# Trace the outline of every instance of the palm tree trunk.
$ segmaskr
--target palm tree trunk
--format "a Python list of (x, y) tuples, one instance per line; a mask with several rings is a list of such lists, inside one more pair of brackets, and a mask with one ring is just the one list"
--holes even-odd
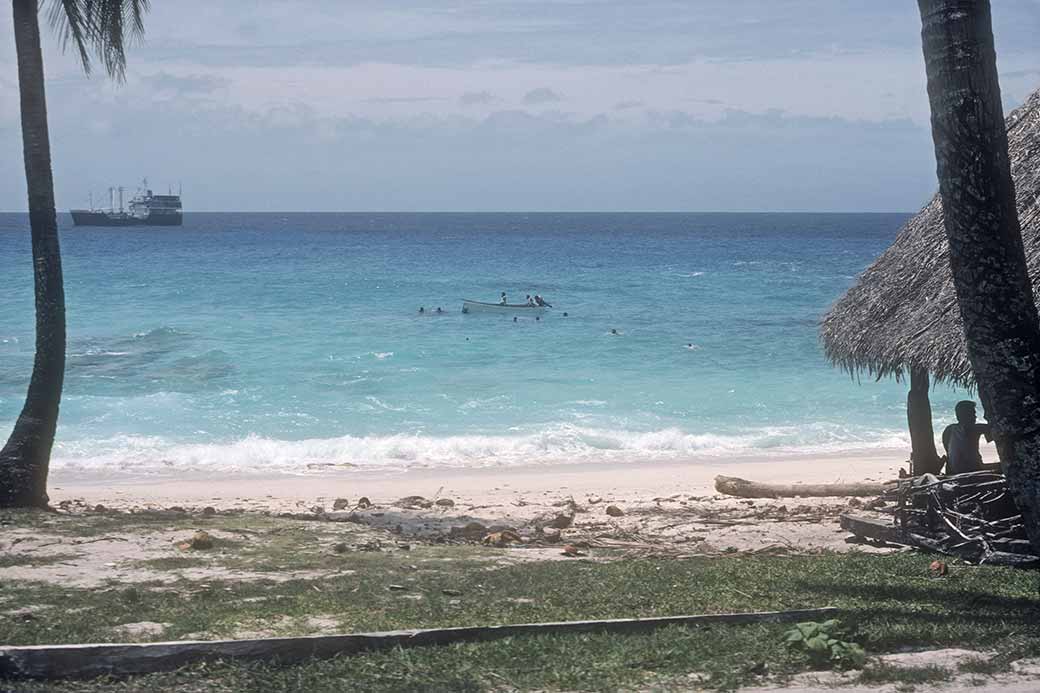
[(13, 0), (14, 29), (18, 68), (21, 118), (34, 269), (36, 324), (35, 360), (25, 404), (11, 435), (0, 454), (0, 506), (47, 506), (46, 485), (50, 456), (55, 434), (64, 374), (66, 337), (64, 293), (51, 166), (37, 0)]
[(907, 399), (908, 426), (911, 438), (911, 474), (918, 475), (928, 473), (937, 474), (940, 470), (941, 461), (936, 451), (931, 407), (929, 397), (929, 376), (926, 370), (915, 367), (911, 369), (910, 379), (911, 387)]
[(941, 197), (950, 252), (950, 262), (970, 359), (987, 419), (993, 425), (998, 451), (1005, 467), (1011, 492), (1022, 513), (1032, 544), (1040, 550), (1040, 323), (1027, 270), (1008, 157), (1008, 146), (1000, 95), (988, 0), (918, 0), (923, 26), (922, 35), (932, 117), (932, 127)]

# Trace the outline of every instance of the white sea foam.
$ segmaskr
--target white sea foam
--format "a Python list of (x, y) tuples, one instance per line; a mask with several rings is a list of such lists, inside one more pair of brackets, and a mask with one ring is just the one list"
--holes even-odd
[(63, 471), (141, 474), (228, 473), (250, 474), (279, 473), (299, 474), (332, 467), (397, 470), (413, 467), (472, 467), (603, 462), (677, 461), (749, 455), (779, 455), (799, 453), (839, 453), (847, 451), (906, 447), (909, 439), (901, 432), (884, 430), (854, 433), (829, 423), (803, 427), (767, 427), (736, 435), (694, 434), (671, 428), (647, 432), (619, 431), (560, 424), (534, 432), (511, 435), (473, 435), (439, 436), (419, 435), (358, 436), (292, 441), (250, 436), (230, 443), (178, 443), (154, 436), (121, 436), (105, 439), (58, 443), (53, 454), (52, 468)]

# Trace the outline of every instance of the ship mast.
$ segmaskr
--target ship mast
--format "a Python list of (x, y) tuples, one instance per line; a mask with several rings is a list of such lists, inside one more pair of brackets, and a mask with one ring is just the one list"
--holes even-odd
[(123, 186), (119, 186), (118, 190), (119, 192), (119, 210), (122, 215), (124, 211), (123, 192), (124, 190)]

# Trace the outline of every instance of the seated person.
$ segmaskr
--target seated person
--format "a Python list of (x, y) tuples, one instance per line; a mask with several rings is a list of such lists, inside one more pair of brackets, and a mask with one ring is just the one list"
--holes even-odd
[(948, 454), (948, 459), (946, 473), (951, 475), (984, 470), (1000, 471), (999, 464), (984, 465), (979, 449), (979, 439), (983, 434), (988, 442), (992, 440), (991, 425), (977, 423), (975, 402), (966, 400), (957, 403), (955, 407), (957, 423), (949, 425), (943, 432), (942, 439)]

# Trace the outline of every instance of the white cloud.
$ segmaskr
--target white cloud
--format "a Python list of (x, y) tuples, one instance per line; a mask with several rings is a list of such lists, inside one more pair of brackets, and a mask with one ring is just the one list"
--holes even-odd
[[(913, 208), (934, 186), (922, 61), (916, 8), (900, 0), (842, 4), (827, 0), (724, 0), (623, 2), (616, 0), (385, 1), (315, 0), (219, 3), (188, 0), (153, 4), (144, 45), (131, 49), (127, 84), (83, 76), (74, 55), (63, 55), (46, 25), (44, 45), (57, 178), (61, 195), (80, 195), (83, 181), (130, 182), (145, 173), (194, 181), (193, 199), (202, 207), (277, 205), (297, 209), (336, 200), (358, 209), (366, 200), (405, 207), (464, 208), (457, 195), (474, 181), (465, 164), (476, 162), (492, 177), (478, 184), (494, 192), (473, 203), (560, 208), (567, 171), (599, 181), (580, 204), (664, 208), (727, 208), (731, 197), (707, 176), (724, 160), (736, 170), (762, 171), (760, 151), (778, 158), (770, 170), (786, 179), (747, 203), (750, 207)], [(993, 8), (1002, 88), (1008, 107), (1022, 100), (1039, 82), (1040, 55), (1030, 30), (1040, 19), (1036, 3), (1002, 3)], [(20, 153), (13, 43), (9, 21), (0, 21), (0, 151)], [(365, 160), (372, 178), (349, 183), (359, 192), (311, 196), (302, 182), (323, 185), (325, 172)], [(796, 141), (820, 172), (799, 177), (804, 188), (785, 190), (791, 176), (778, 169)], [(0, 209), (24, 208), (21, 166), (0, 168)], [(548, 149), (605, 166), (589, 172), (568, 158), (549, 179), (534, 161)], [(664, 177), (663, 170), (697, 182), (706, 199)], [(596, 144), (608, 143), (619, 160), (606, 161)], [(887, 174), (875, 160), (882, 152), (894, 159)], [(860, 156), (874, 163), (857, 168), (846, 165)], [(511, 183), (496, 189), (496, 171)]]

